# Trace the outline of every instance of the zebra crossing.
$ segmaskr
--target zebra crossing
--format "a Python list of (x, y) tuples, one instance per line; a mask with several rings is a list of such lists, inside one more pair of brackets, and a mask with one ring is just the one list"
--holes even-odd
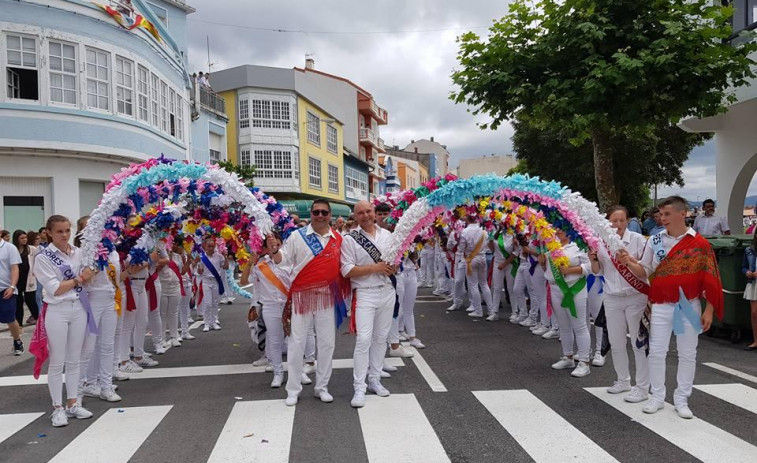
[[(612, 462), (627, 461), (606, 448), (606, 442), (587, 436), (585, 424), (574, 423), (572, 417), (557, 411), (539, 397), (539, 393), (523, 389), (470, 391), (477, 401), (518, 445), (511, 452), (538, 462)], [(357, 416), (362, 442), (343, 442), (338, 445), (359, 445), (370, 463), (396, 462), (433, 463), (453, 462), (449, 445), (434, 428), (439, 425), (439, 417), (430, 419), (426, 408), (429, 395), (406, 393), (383, 398), (369, 396), (365, 408), (353, 410), (343, 404), (327, 411)], [(327, 426), (329, 423), (306, 423), (313, 419), (308, 413), (298, 414), (301, 406), (285, 407), (282, 400), (249, 400), (235, 402), (221, 430), (203, 429), (202, 423), (188, 423), (193, 434), (212, 436), (210, 454), (191, 461), (228, 462), (287, 462), (298, 439), (295, 429), (297, 420), (311, 426)], [(621, 427), (636, 435), (643, 429), (701, 462), (757, 462), (757, 441), (749, 442), (703, 419), (682, 420), (669, 404), (655, 415), (644, 415), (640, 405), (623, 402), (622, 395), (609, 395), (604, 388), (588, 387), (582, 390), (592, 402), (591, 408), (610, 422), (617, 420), (625, 421)], [(111, 408), (84, 422), (77, 421), (65, 429), (79, 428), (79, 433), (63, 444), (49, 462), (129, 462), (138, 451), (147, 458), (167, 432), (155, 433), (168, 416), (179, 412), (172, 404), (135, 407)], [(702, 393), (698, 399), (727, 402), (751, 421), (757, 413), (757, 389), (741, 383), (695, 385)], [(0, 414), (0, 455), (5, 454), (5, 444), (33, 433), (34, 425), (47, 425), (47, 413)], [(608, 439), (629, 439), (629, 435), (614, 435), (610, 431)], [(170, 436), (180, 430), (168, 430)], [(461, 419), (449, 416), (448, 420)], [(511, 461), (503, 456), (501, 461)]]

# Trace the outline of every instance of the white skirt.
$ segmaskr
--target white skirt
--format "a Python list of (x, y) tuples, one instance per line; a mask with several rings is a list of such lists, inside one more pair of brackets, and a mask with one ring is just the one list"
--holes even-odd
[(757, 281), (752, 281), (747, 283), (744, 293), (744, 299), (751, 301), (757, 301)]

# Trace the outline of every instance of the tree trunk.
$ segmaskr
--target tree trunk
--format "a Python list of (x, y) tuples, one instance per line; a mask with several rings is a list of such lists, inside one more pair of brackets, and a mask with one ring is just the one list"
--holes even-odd
[(600, 130), (592, 131), (592, 139), (594, 155), (594, 165), (595, 181), (600, 211), (604, 211), (611, 206), (617, 204), (617, 195), (614, 177), (613, 153), (608, 134)]

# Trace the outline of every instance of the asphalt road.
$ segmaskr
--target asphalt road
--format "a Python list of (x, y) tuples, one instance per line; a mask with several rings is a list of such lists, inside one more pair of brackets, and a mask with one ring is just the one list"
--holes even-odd
[[(96, 415), (90, 420), (73, 420), (66, 428), (51, 428), (48, 388), (43, 384), (7, 385), (25, 383), (32, 367), (31, 356), (0, 371), (0, 461), (17, 462), (73, 461), (194, 462), (216, 461), (367, 462), (446, 462), (609, 461), (634, 462), (757, 461), (757, 356), (723, 340), (701, 337), (695, 386), (714, 385), (707, 393), (696, 389), (689, 403), (697, 419), (684, 422), (670, 408), (651, 416), (636, 416), (642, 405), (612, 404), (603, 390), (590, 390), (610, 386), (615, 377), (609, 356), (605, 367), (593, 367), (590, 376), (578, 379), (549, 367), (560, 355), (559, 343), (531, 335), (527, 329), (502, 320), (498, 322), (473, 321), (462, 312), (445, 313), (446, 303), (422, 289), (416, 307), (417, 331), (427, 348), (419, 351), (424, 361), (405, 360), (397, 373), (382, 382), (393, 394), (387, 399), (370, 396), (366, 407), (358, 412), (348, 404), (352, 395), (352, 368), (335, 368), (329, 389), (336, 400), (326, 405), (312, 397), (312, 386), (306, 386), (295, 409), (284, 406), (285, 389), (270, 389), (271, 373), (256, 372), (248, 365), (260, 355), (252, 344), (246, 322), (247, 305), (240, 299), (220, 312), (223, 331), (204, 333), (195, 328), (196, 339), (155, 358), (161, 363), (149, 372), (156, 379), (136, 379), (119, 383), (122, 402), (113, 404), (87, 398), (84, 405)], [(343, 324), (337, 337), (336, 359), (351, 359), (354, 341)], [(668, 361), (668, 402), (672, 401), (675, 378), (675, 342)], [(710, 363), (737, 370), (734, 375), (703, 364)]]

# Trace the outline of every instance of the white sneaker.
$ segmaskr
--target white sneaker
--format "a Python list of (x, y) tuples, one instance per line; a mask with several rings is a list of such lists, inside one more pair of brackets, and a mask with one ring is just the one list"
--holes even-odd
[(571, 376), (576, 377), (584, 377), (590, 374), (590, 368), (587, 362), (579, 361), (575, 369), (571, 372)]
[(356, 408), (360, 408), (364, 407), (365, 403), (365, 392), (361, 391), (355, 391), (352, 399), (350, 403), (352, 407)]
[(417, 338), (415, 338), (409, 341), (409, 345), (417, 349), (424, 349), (425, 347), (425, 345)]
[(187, 321), (188, 323), (189, 324), (193, 324), (194, 322), (194, 318), (193, 320), (190, 316)]
[(542, 336), (550, 330), (550, 328), (544, 325), (541, 325), (541, 326), (533, 331), (532, 330), (532, 334), (538, 336)]
[(120, 368), (114, 368), (113, 371), (112, 375), (112, 379), (116, 381), (125, 381), (130, 379), (129, 375), (121, 371)]
[(466, 310), (466, 312), (470, 313), (475, 311), (475, 308), (472, 306), (470, 306), (464, 310)]
[(520, 323), (520, 318), (516, 315), (514, 315), (510, 317), (509, 322), (516, 325)]
[(213, 330), (221, 330), (221, 325), (218, 323), (214, 323), (212, 327)]
[(380, 397), (388, 397), (391, 393), (378, 381), (370, 381), (368, 383), (367, 390), (374, 393)]
[(282, 373), (275, 373), (271, 384), (271, 388), (279, 388), (282, 386), (284, 378), (284, 374)]
[(312, 384), (312, 380), (303, 372), (301, 378), (301, 384), (306, 385)]
[(392, 373), (398, 371), (398, 368), (394, 366), (390, 365), (389, 365), (385, 363), (382, 369), (383, 371)]
[(96, 398), (100, 396), (101, 390), (100, 386), (96, 384), (89, 384), (85, 386), (84, 386), (80, 393), (80, 395), (84, 395), (84, 396)]
[(478, 318), (483, 318), (484, 316), (482, 311), (476, 312), (477, 311), (473, 311), (469, 313), (468, 314), (469, 317)]
[(159, 346), (155, 346), (155, 353), (158, 355), (162, 355), (166, 353), (166, 348), (161, 345), (157, 345)]
[(99, 394), (99, 398), (108, 402), (118, 402), (123, 399), (114, 391), (112, 387), (110, 388), (103, 388)]
[(274, 372), (274, 368), (273, 365), (267, 365), (265, 368), (265, 372)]
[(76, 403), (71, 407), (65, 409), (65, 413), (66, 417), (70, 418), (85, 419), (92, 418), (93, 414), (78, 403)]
[(285, 404), (288, 406), (295, 406), (298, 402), (298, 395), (294, 394), (288, 394), (287, 398), (285, 400)]
[(169, 340), (171, 347), (181, 347), (182, 345), (178, 338), (173, 338)]
[(203, 326), (202, 332), (208, 332), (210, 331), (210, 327), (206, 324), (204, 324), (204, 328)]
[(144, 367), (153, 367), (159, 365), (159, 362), (151, 359), (145, 356), (141, 360), (133, 362), (135, 363), (139, 366)]
[(132, 360), (131, 360), (123, 364), (119, 365), (118, 370), (123, 373), (139, 373), (143, 371), (143, 368), (138, 365)]
[(536, 322), (530, 318), (526, 318), (526, 319), (520, 322), (519, 323), (520, 326), (529, 327), (535, 326)]
[(328, 391), (324, 390), (321, 391), (313, 393), (315, 397), (320, 399), (323, 403), (330, 403), (334, 401), (333, 397)]
[(648, 399), (649, 397), (648, 393), (643, 390), (637, 386), (634, 386), (631, 390), (631, 392), (624, 397), (624, 401), (631, 403), (639, 403), (644, 401)]
[(61, 427), (69, 425), (65, 410), (62, 408), (55, 408), (51, 416), (52, 426), (55, 427)]
[(389, 357), (412, 358), (414, 355), (414, 353), (407, 350), (402, 346), (400, 346), (396, 349), (389, 348)]
[(679, 416), (680, 417), (684, 419), (693, 419), (694, 415), (687, 404), (683, 403), (685, 404), (680, 404), (675, 406), (675, 409)]
[(381, 371), (380, 372), (380, 377), (383, 378), (391, 378), (391, 374), (390, 373), (383, 370)]
[(556, 370), (571, 369), (575, 368), (575, 363), (574, 359), (571, 359), (566, 356), (563, 356), (558, 362), (554, 363), (551, 367)]
[(559, 330), (554, 328), (552, 328), (541, 336), (544, 339), (558, 339), (560, 335), (559, 334)]
[(305, 363), (303, 366), (303, 373), (308, 374), (312, 374), (316, 372), (316, 366), (309, 363)]
[(184, 340), (192, 340), (196, 339), (188, 330), (181, 335), (181, 338)]
[(499, 319), (499, 315), (496, 313), (490, 313), (488, 317), (487, 316), (486, 321), (491, 321), (489, 322), (498, 321)]
[(264, 356), (263, 356), (257, 360), (253, 361), (252, 364), (254, 366), (266, 366), (270, 365), (270, 362), (268, 358)]
[(454, 304), (452, 305), (445, 310), (448, 311), (448, 312), (460, 310), (461, 307), (458, 305), (456, 304)]
[(653, 414), (664, 408), (664, 404), (663, 402), (653, 398), (642, 408), (642, 411), (647, 414)]
[(612, 386), (609, 387), (605, 390), (610, 394), (619, 394), (625, 392), (631, 391), (632, 389), (629, 382), (622, 381), (615, 381)]
[(591, 365), (593, 366), (600, 367), (605, 365), (605, 361), (606, 361), (604, 356), (602, 356), (600, 352), (596, 352), (594, 356), (591, 361)]
[(520, 314), (518, 317), (518, 323), (522, 322), (530, 318), (527, 312), (526, 313), (526, 314)]
[(409, 338), (407, 337), (406, 333), (400, 332), (399, 336), (399, 340), (402, 342), (408, 341)]

